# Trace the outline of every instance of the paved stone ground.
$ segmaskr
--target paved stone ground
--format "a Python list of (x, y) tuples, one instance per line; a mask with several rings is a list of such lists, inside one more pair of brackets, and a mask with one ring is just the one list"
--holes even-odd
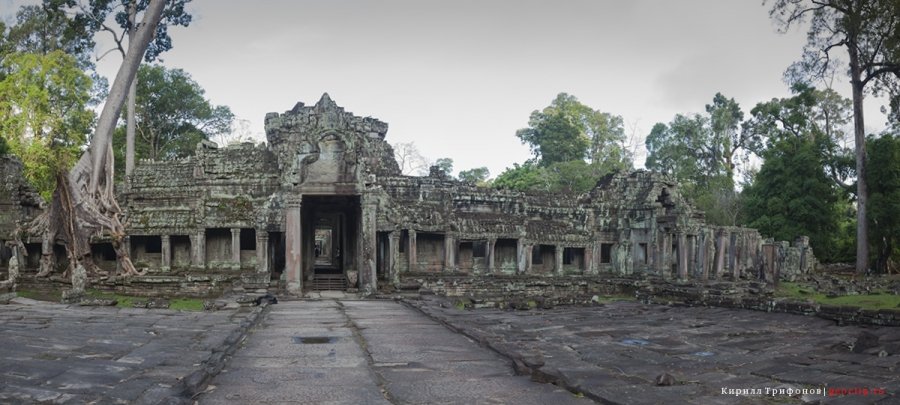
[[(733, 309), (645, 305), (634, 302), (616, 302), (594, 307), (566, 307), (557, 309), (513, 312), (494, 310), (460, 311), (435, 299), (410, 302), (457, 330), (535, 369), (534, 377), (556, 381), (601, 402), (630, 404), (677, 403), (708, 404), (757, 403), (900, 403), (900, 327), (880, 327), (836, 326), (834, 322), (814, 317)], [(867, 388), (870, 394), (837, 397), (780, 395), (776, 397), (723, 395), (721, 389), (818, 388), (826, 386), (833, 388)], [(853, 353), (850, 348), (864, 330), (879, 339), (861, 353)], [(672, 386), (656, 386), (654, 379), (662, 373), (671, 373), (679, 382)], [(872, 388), (884, 390), (884, 394), (876, 394)]]
[(527, 377), (515, 376), (510, 361), (437, 323), (414, 310), (393, 301), (326, 300), (282, 302), (271, 307), (261, 326), (255, 329), (224, 371), (212, 381), (210, 389), (198, 399), (201, 404), (259, 404), (282, 403), (349, 404), (430, 403), (471, 404), (562, 404), (591, 402), (553, 385), (532, 382)]
[(98, 403), (102, 404), (155, 402), (173, 396), (173, 388), (177, 389), (179, 379), (196, 370), (201, 363), (209, 357), (213, 348), (221, 346), (225, 338), (239, 326), (244, 316), (234, 311), (201, 312), (72, 306), (17, 299), (21, 304), (0, 305), (0, 404), (18, 404), (41, 403), (75, 404)]

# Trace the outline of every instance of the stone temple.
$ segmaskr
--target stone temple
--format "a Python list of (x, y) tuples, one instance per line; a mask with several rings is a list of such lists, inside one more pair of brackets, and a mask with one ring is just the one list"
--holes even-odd
[[(147, 275), (124, 280), (111, 277), (106, 281), (120, 289), (210, 295), (236, 285), (278, 289), (297, 295), (312, 290), (335, 289), (369, 293), (413, 286), (431, 285), (449, 293), (453, 288), (486, 280), (508, 284), (530, 280), (593, 280), (609, 276), (648, 276), (672, 280), (774, 279), (808, 272), (816, 263), (805, 237), (792, 244), (765, 240), (755, 229), (711, 226), (679, 193), (679, 185), (662, 175), (645, 171), (612, 174), (600, 180), (591, 192), (581, 195), (539, 194), (483, 188), (453, 179), (435, 168), (425, 177), (403, 176), (385, 138), (389, 125), (376, 119), (358, 117), (338, 106), (326, 93), (313, 107), (299, 103), (286, 113), (269, 113), (264, 121), (268, 145), (239, 144), (221, 148), (210, 142), (199, 143), (195, 155), (176, 161), (141, 161), (119, 191), (119, 201), (126, 211), (130, 248), (136, 267), (148, 269)], [(0, 242), (12, 240), (16, 222), (27, 221), (39, 211), (40, 199), (21, 178), (21, 166), (11, 158), (3, 158), (0, 176)], [(0, 243), (0, 272), (15, 253), (27, 272), (38, 268), (42, 257), (56, 256), (57, 263), (64, 263), (64, 250), (33, 236), (24, 240), (26, 252), (18, 252), (9, 244)], [(92, 245), (94, 261), (114, 275), (115, 255), (109, 242), (98, 236)]]

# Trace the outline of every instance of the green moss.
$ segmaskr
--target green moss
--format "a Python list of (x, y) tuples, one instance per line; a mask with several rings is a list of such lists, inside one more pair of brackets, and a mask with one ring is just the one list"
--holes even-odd
[(203, 310), (203, 301), (199, 299), (185, 298), (178, 298), (170, 300), (170, 309), (176, 310), (195, 311), (199, 311)]
[(884, 292), (880, 292), (873, 294), (850, 295), (834, 297), (829, 297), (822, 293), (816, 291), (812, 288), (798, 283), (782, 282), (779, 286), (775, 293), (775, 297), (809, 300), (820, 304), (831, 305), (856, 306), (865, 309), (892, 309), (900, 307), (900, 295), (896, 295)]
[(16, 292), (17, 296), (25, 298), (37, 300), (42, 301), (57, 302), (57, 303), (61, 300), (62, 296), (61, 291), (45, 291), (23, 290), (17, 290)]
[(620, 301), (633, 301), (637, 299), (632, 295), (616, 294), (613, 295), (595, 295), (592, 299), (592, 303), (604, 303)]

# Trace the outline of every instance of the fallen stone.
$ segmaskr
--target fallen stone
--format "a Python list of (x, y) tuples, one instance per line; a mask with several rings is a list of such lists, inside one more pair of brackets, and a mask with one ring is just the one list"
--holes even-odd
[(668, 373), (664, 373), (659, 375), (655, 378), (655, 386), (669, 386), (676, 385), (677, 381), (675, 377)]

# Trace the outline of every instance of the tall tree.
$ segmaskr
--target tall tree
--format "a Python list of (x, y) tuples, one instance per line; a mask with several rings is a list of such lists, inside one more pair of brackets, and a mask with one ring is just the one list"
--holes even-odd
[(871, 168), (870, 175), (870, 199), (871, 209), (869, 214), (871, 240), (876, 250), (876, 268), (879, 272), (886, 273), (896, 269), (900, 255), (900, 193), (900, 137), (894, 134), (886, 134), (878, 138), (870, 138), (868, 142), (869, 163)]
[(900, 8), (895, 0), (775, 0), (769, 14), (785, 30), (796, 24), (809, 22), (808, 41), (804, 48), (802, 59), (789, 68), (787, 74), (790, 80), (822, 79), (830, 76), (835, 67), (835, 54), (842, 49), (846, 51), (849, 61), (847, 73), (851, 82), (854, 117), (854, 132), (856, 155), (857, 196), (857, 246), (856, 269), (859, 274), (865, 272), (869, 266), (867, 205), (868, 201), (866, 157), (866, 139), (863, 110), (863, 99), (867, 92), (876, 93), (894, 85), (900, 75), (900, 54), (897, 50), (898, 28), (900, 24)]
[(602, 167), (605, 172), (632, 169), (632, 157), (625, 145), (625, 135), (622, 117), (590, 108), (571, 95), (564, 93), (559, 93), (549, 106), (541, 110), (532, 112), (529, 121), (529, 128), (520, 129), (516, 134), (522, 142), (528, 144), (540, 164), (545, 167), (558, 162), (589, 159), (593, 166)]
[(838, 207), (840, 196), (832, 181), (825, 174), (822, 149), (827, 142), (824, 138), (790, 137), (776, 140), (763, 154), (765, 160), (753, 183), (743, 190), (747, 217), (751, 219), (749, 226), (759, 229), (763, 233), (781, 240), (791, 240), (800, 235), (808, 235), (818, 257), (826, 261), (832, 260), (836, 252), (836, 235), (839, 228), (840, 214)]
[(815, 140), (821, 138), (825, 141), (820, 149), (827, 174), (834, 184), (849, 193), (855, 193), (855, 188), (849, 181), (853, 174), (854, 161), (852, 152), (841, 146), (846, 135), (844, 129), (852, 119), (852, 104), (850, 100), (843, 97), (832, 89), (820, 90), (803, 83), (797, 83), (791, 87), (795, 95), (789, 98), (775, 99), (757, 104), (751, 111), (752, 118), (745, 123), (745, 131), (752, 133), (766, 140), (767, 147), (771, 147), (776, 142), (785, 138), (797, 137)]
[(578, 128), (566, 116), (559, 112), (553, 112), (549, 114), (540, 113), (532, 115), (529, 128), (519, 130), (516, 134), (523, 142), (529, 145), (540, 166), (548, 166), (554, 163), (576, 160), (583, 160), (586, 156), (590, 140), (580, 132)]
[[(146, 12), (150, 4), (150, 0), (43, 0), (45, 9), (56, 11), (63, 11), (72, 16), (70, 29), (91, 38), (99, 32), (108, 32), (116, 45), (102, 54), (98, 59), (111, 52), (118, 51), (124, 59), (128, 48), (135, 42), (138, 13)], [(159, 55), (172, 47), (171, 38), (168, 34), (168, 27), (177, 25), (188, 26), (193, 17), (185, 11), (185, 5), (192, 0), (169, 0), (144, 56), (146, 62), (153, 62)], [(136, 83), (132, 82), (129, 88), (126, 118), (126, 174), (130, 174), (134, 166), (135, 113)], [(109, 21), (111, 16), (115, 23)]]
[[(128, 86), (133, 80), (162, 15), (166, 2), (162, 0), (151, 0), (135, 36), (135, 41), (129, 49), (110, 90), (109, 96), (102, 110), (89, 147), (70, 171), (59, 173), (56, 187), (50, 209), (38, 217), (29, 227), (29, 232), (40, 232), (48, 241), (63, 240), (67, 250), (73, 277), (73, 286), (77, 285), (74, 275), (80, 273), (79, 268), (95, 268), (92, 262), (89, 240), (92, 235), (104, 232), (110, 236), (124, 274), (138, 274), (131, 261), (124, 243), (125, 229), (119, 217), (121, 211), (117, 204), (113, 190), (113, 158), (111, 140), (113, 131), (125, 100)], [(51, 269), (42, 262), (41, 274), (46, 274)]]
[(761, 142), (760, 134), (745, 130), (742, 111), (736, 101), (717, 93), (713, 98), (712, 104), (706, 105), (706, 114), (678, 115), (668, 124), (657, 123), (645, 140), (648, 154), (645, 164), (647, 168), (668, 174), (682, 183), (683, 194), (692, 200), (701, 209), (707, 212), (707, 220), (720, 225), (735, 225), (739, 212), (734, 180), (739, 163), (746, 162), (752, 152), (759, 150)]
[[(136, 109), (136, 131), (138, 135), (135, 150), (138, 158), (147, 158), (155, 160), (177, 158), (190, 155), (200, 140), (213, 138), (221, 134), (230, 132), (234, 117), (228, 106), (214, 106), (204, 96), (204, 89), (191, 78), (189, 74), (180, 69), (168, 69), (159, 65), (142, 65), (138, 71)], [(122, 143), (114, 142), (117, 156), (121, 156), (124, 148)], [(115, 137), (125, 137), (120, 127)]]
[(838, 145), (845, 136), (843, 129), (852, 117), (850, 102), (832, 90), (819, 90), (804, 84), (795, 84), (792, 88), (794, 96), (760, 103), (751, 110), (752, 117), (745, 125), (745, 130), (757, 134), (766, 140), (766, 147), (760, 154), (765, 160), (754, 181), (744, 189), (745, 208), (751, 225), (770, 235), (789, 240), (799, 235), (809, 235), (817, 256), (827, 261), (842, 260), (847, 256), (845, 246), (850, 246), (841, 231), (849, 220), (845, 213), (851, 187), (846, 183), (851, 174), (852, 153)]

